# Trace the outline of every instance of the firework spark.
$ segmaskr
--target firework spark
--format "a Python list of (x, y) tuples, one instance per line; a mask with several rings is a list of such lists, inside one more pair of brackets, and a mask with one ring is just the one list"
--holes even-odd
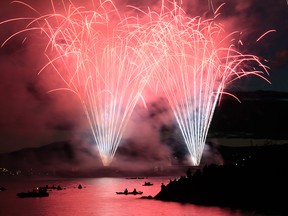
[(112, 1), (103, 1), (96, 9), (88, 10), (83, 7), (76, 7), (70, 1), (68, 6), (63, 3), (64, 13), (58, 13), (51, 0), (53, 13), (42, 15), (32, 7), (22, 2), (14, 1), (22, 4), (36, 12), (36, 18), (17, 18), (5, 21), (0, 24), (22, 20), (28, 20), (26, 28), (14, 34), (5, 41), (2, 46), (13, 37), (24, 32), (38, 31), (48, 37), (45, 52), (48, 62), (39, 73), (43, 73), (47, 67), (52, 67), (66, 85), (50, 91), (66, 90), (71, 91), (78, 96), (88, 119), (95, 142), (104, 165), (109, 165), (112, 161), (134, 108), (144, 88), (150, 81), (151, 75), (160, 84), (168, 100), (190, 154), (193, 165), (199, 165), (209, 128), (216, 105), (228, 84), (244, 76), (251, 75), (256, 75), (268, 81), (264, 76), (267, 72), (267, 67), (263, 65), (258, 57), (253, 55), (241, 54), (235, 47), (232, 39), (233, 33), (226, 35), (222, 25), (216, 22), (217, 13), (219, 9), (213, 10), (215, 17), (211, 19), (203, 20), (199, 17), (193, 17), (187, 16), (180, 6), (174, 1), (169, 3), (169, 8), (163, 2), (159, 12), (152, 11), (148, 7), (148, 12), (129, 6), (138, 15), (122, 17)]
[[(61, 25), (53, 31), (49, 27), (49, 38), (53, 39), (52, 43), (57, 49), (58, 56), (48, 63), (55, 65), (54, 60), (60, 60), (66, 69), (60, 71), (55, 67), (70, 90), (76, 93), (81, 101), (92, 130), (93, 136), (99, 151), (103, 164), (108, 165), (111, 163), (120, 142), (128, 121), (137, 102), (149, 78), (149, 70), (146, 65), (144, 59), (145, 55), (139, 51), (136, 35), (133, 34), (133, 25), (130, 26), (127, 20), (122, 20), (115, 11), (105, 11), (105, 15), (91, 12), (75, 10), (76, 14), (70, 14), (64, 17)], [(107, 31), (99, 30), (103, 26), (107, 27)], [(85, 19), (76, 20), (79, 15)], [(59, 37), (64, 43), (59, 44)], [(112, 23), (109, 21), (113, 15)], [(72, 64), (68, 64), (70, 60)]]
[[(140, 45), (137, 40), (137, 31), (132, 30), (137, 27), (137, 21), (129, 25), (129, 19), (121, 19), (113, 3), (107, 1), (94, 10), (87, 10), (81, 7), (77, 8), (72, 3), (68, 7), (64, 6), (66, 13), (57, 13), (52, 3), (53, 9), (53, 13), (39, 16), (35, 18), (27, 18), (29, 22), (26, 28), (14, 34), (5, 41), (2, 46), (9, 40), (16, 35), (25, 32), (38, 31), (47, 36), (48, 40), (45, 51), (48, 61), (47, 65), (43, 67), (39, 74), (43, 73), (47, 67), (52, 67), (56, 72), (65, 84), (65, 86), (54, 89), (49, 92), (68, 90), (76, 94), (79, 98), (87, 117), (89, 123), (102, 161), (105, 166), (111, 163), (123, 135), (125, 128), (135, 106), (149, 78), (150, 69), (146, 65), (145, 56), (138, 47)], [(4, 21), (7, 22), (26, 19), (24, 18), (16, 19)], [(17, 2), (27, 6), (35, 11), (32, 7), (22, 2)], [(104, 8), (107, 4), (110, 9)]]
[(257, 56), (244, 54), (237, 51), (231, 40), (233, 33), (224, 37), (224, 31), (222, 25), (215, 21), (216, 13), (214, 19), (203, 20), (199, 17), (192, 18), (185, 15), (185, 13), (176, 3), (172, 10), (163, 5), (160, 13), (148, 12), (149, 19), (143, 27), (143, 44), (147, 44), (153, 59), (155, 61), (154, 74), (161, 86), (169, 102), (175, 118), (191, 156), (192, 165), (199, 165), (210, 125), (217, 102), (220, 98), (221, 94), (230, 94), (224, 91), (228, 84), (244, 76), (251, 75), (259, 76), (269, 82), (264, 76), (268, 74), (267, 67), (263, 64)]

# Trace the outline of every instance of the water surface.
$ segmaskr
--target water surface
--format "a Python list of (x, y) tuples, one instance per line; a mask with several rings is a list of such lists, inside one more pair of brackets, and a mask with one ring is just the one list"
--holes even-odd
[[(182, 204), (174, 202), (167, 202), (155, 200), (141, 199), (141, 196), (154, 196), (160, 191), (161, 183), (167, 184), (173, 177), (153, 177), (146, 179), (107, 178), (55, 179), (50, 178), (44, 179), (20, 179), (16, 178), (10, 179), (0, 179), (0, 186), (4, 186), (7, 190), (0, 193), (0, 216), (82, 216), (149, 216), (164, 216), (168, 215), (175, 216), (236, 216), (257, 215), (252, 213), (246, 214), (238, 210), (233, 210), (228, 208), (210, 207), (199, 206), (191, 204)], [(45, 186), (48, 185), (62, 186), (63, 190), (55, 190), (49, 191), (49, 197), (37, 198), (19, 198), (15, 195), (19, 192), (25, 192), (39, 186)], [(115, 191), (123, 191), (126, 187), (130, 192), (135, 188), (138, 190), (143, 191), (143, 195), (117, 195)], [(154, 186), (143, 186), (145, 181), (150, 181)], [(78, 189), (79, 184), (83, 185), (84, 189)]]

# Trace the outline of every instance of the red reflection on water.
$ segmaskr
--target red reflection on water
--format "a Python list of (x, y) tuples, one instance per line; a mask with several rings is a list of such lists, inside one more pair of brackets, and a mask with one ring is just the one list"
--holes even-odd
[[(161, 178), (148, 178), (154, 186), (142, 186), (145, 180), (141, 179), (109, 178), (81, 179), (69, 179), (43, 180), (39, 181), (35, 180), (23, 181), (18, 180), (6, 182), (4, 187), (8, 190), (0, 193), (0, 215), (6, 216), (15, 215), (44, 216), (87, 216), (120, 216), (135, 215), (140, 216), (155, 215), (166, 215), (181, 216), (185, 215), (206, 216), (245, 216), (239, 211), (233, 211), (226, 209), (215, 207), (207, 207), (197, 206), (190, 204), (181, 204), (174, 202), (168, 202), (146, 199), (141, 199), (141, 196), (146, 196), (150, 195), (154, 196), (160, 191), (161, 183), (168, 184), (170, 177), (163, 177)], [(60, 185), (66, 189), (60, 190), (51, 190), (49, 197), (39, 198), (28, 198), (22, 199), (17, 197), (15, 193), (35, 187), (48, 185)], [(116, 195), (116, 191), (123, 191), (126, 187), (130, 192), (135, 188), (144, 192), (142, 195)], [(84, 188), (78, 189), (80, 183)]]

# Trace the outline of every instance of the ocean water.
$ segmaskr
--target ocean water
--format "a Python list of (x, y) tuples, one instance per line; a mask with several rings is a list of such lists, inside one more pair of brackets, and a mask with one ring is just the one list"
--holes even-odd
[[(239, 210), (235, 210), (227, 208), (198, 206), (191, 204), (182, 204), (174, 202), (169, 202), (147, 199), (141, 199), (141, 196), (154, 196), (160, 191), (161, 183), (167, 184), (172, 179), (176, 177), (149, 177), (148, 179), (110, 178), (86, 178), (68, 179), (56, 178), (34, 179), (9, 178), (0, 179), (0, 186), (3, 186), (8, 190), (0, 192), (0, 216), (94, 216), (186, 216), (238, 216), (257, 215), (252, 213), (245, 213)], [(45, 186), (48, 185), (62, 186), (63, 190), (53, 190), (49, 191), (49, 197), (35, 198), (20, 198), (15, 195), (19, 192), (27, 192), (39, 186)], [(130, 192), (135, 188), (139, 191), (143, 191), (143, 195), (122, 195), (116, 194), (116, 191), (123, 191), (126, 187)], [(151, 186), (143, 186), (145, 181), (149, 181), (154, 184)], [(83, 189), (76, 188), (80, 183), (83, 187)]]

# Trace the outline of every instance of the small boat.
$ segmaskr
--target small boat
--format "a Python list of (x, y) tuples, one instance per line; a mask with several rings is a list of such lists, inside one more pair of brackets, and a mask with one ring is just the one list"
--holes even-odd
[(131, 192), (130, 192), (126, 189), (122, 192), (116, 192), (116, 194), (131, 195), (135, 195), (144, 193), (141, 191), (136, 191), (136, 189), (135, 189)]
[(116, 194), (130, 195), (135, 195), (144, 193), (141, 191), (137, 191), (135, 192), (116, 192)]
[(42, 189), (51, 190), (57, 189), (58, 188), (54, 185), (50, 186), (46, 185), (45, 187), (41, 187)]
[(67, 188), (62, 188), (59, 184), (57, 187), (54, 185), (50, 186), (46, 185), (45, 187), (40, 187), (40, 188), (45, 190), (45, 189), (50, 191), (53, 190), (62, 190)]
[(57, 187), (57, 190), (63, 190), (63, 189), (59, 184)]
[(42, 197), (48, 197), (49, 195), (49, 194), (46, 189), (41, 188), (37, 188), (33, 190), (28, 192), (23, 192), (17, 193), (17, 196), (21, 198), (27, 198)]
[(145, 182), (142, 186), (152, 186), (154, 184), (150, 182)]

